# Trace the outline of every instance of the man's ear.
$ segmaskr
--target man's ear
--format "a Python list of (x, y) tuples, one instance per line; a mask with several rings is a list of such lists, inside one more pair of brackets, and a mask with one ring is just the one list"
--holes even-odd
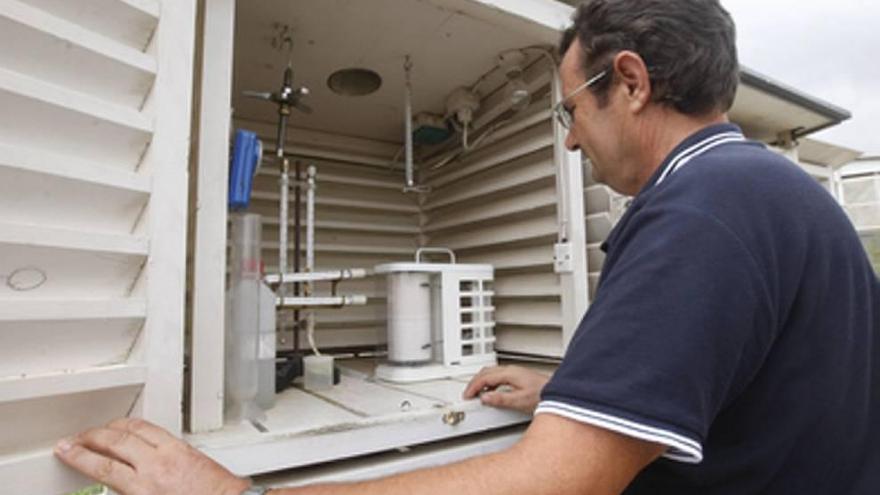
[(628, 102), (628, 106), (633, 113), (639, 113), (646, 107), (651, 100), (652, 88), (647, 66), (642, 58), (635, 52), (624, 50), (616, 55), (613, 62), (613, 69)]

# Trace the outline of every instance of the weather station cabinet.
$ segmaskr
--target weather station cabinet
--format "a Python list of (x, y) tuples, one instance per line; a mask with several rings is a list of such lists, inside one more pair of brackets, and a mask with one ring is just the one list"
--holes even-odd
[[(327, 2), (209, 2), (205, 13), (200, 84), (196, 92), (200, 107), (197, 161), (193, 162), (198, 202), (193, 243), (191, 380), (188, 441), (238, 473), (254, 475), (472, 437), (471, 455), (512, 444), (530, 418), (461, 399), (466, 384), (482, 367), (513, 359), (549, 364), (559, 359), (588, 302), (581, 155), (564, 150), (562, 131), (550, 116), (559, 91), (554, 47), (572, 9), (556, 2), (409, 1)], [(229, 339), (240, 340), (235, 331), (222, 332), (227, 307), (241, 298), (225, 298), (229, 280), (234, 277), (236, 242), (226, 225), (241, 215), (256, 215), (261, 227), (259, 262), (277, 302), (275, 340), (247, 344), (252, 356), (266, 349), (279, 362), (274, 402), (249, 417), (231, 414), (223, 376), (229, 369)], [(231, 210), (228, 190), (230, 153), (235, 167), (254, 168), (247, 200)], [(235, 162), (244, 146), (232, 135), (243, 130), (263, 144), (259, 158)], [(280, 368), (300, 368), (303, 374), (289, 385)]]
[[(53, 458), (55, 441), (121, 416), (143, 417), (172, 431), (231, 470), (275, 485), (363, 478), (443, 463), (505, 448), (518, 440), (530, 417), (462, 400), (464, 387), (480, 367), (512, 362), (552, 373), (590, 303), (604, 258), (599, 247), (625, 209), (628, 199), (591, 180), (589, 160), (564, 148), (564, 132), (551, 113), (561, 96), (555, 47), (574, 7), (554, 0), (77, 0), (1, 0), (0, 5), (0, 326), (0, 481), (5, 493), (64, 494), (90, 484)], [(801, 150), (798, 139), (849, 117), (844, 111), (745, 70), (731, 117), (752, 137), (772, 144), (823, 181), (833, 177), (824, 144)]]

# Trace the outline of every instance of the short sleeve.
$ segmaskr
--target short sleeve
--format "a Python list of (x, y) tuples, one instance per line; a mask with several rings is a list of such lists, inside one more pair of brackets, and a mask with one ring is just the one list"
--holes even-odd
[(702, 446), (712, 422), (721, 409), (743, 389), (759, 369), (773, 342), (774, 323), (765, 282), (748, 250), (738, 237), (716, 218), (690, 207), (669, 206), (642, 209), (634, 214), (610, 250), (606, 270), (594, 301), (575, 334), (561, 365), (543, 391), (537, 414), (555, 414), (670, 447), (664, 456), (681, 462), (699, 463), (702, 459)]

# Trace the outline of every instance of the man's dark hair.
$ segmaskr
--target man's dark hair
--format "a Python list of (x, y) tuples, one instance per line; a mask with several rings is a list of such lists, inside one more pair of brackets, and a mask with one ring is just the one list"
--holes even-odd
[[(586, 78), (609, 68), (616, 54), (624, 50), (636, 52), (641, 56), (649, 70), (654, 100), (673, 106), (679, 112), (690, 115), (704, 115), (713, 111), (726, 112), (732, 106), (739, 80), (739, 67), (735, 41), (735, 25), (730, 15), (717, 0), (589, 0), (578, 7), (573, 17), (574, 24), (563, 33), (559, 53), (564, 54), (577, 37), (584, 50), (582, 66)], [(613, 77), (606, 77), (592, 88), (597, 95), (600, 104), (604, 105)]]

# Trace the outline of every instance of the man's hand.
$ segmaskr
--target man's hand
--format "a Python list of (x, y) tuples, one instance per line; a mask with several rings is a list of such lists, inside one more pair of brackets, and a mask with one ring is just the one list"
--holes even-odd
[(499, 367), (484, 368), (469, 383), (463, 395), (466, 400), (479, 396), (483, 404), (495, 407), (515, 410), (529, 414), (533, 413), (540, 399), (540, 392), (550, 377), (544, 374), (516, 366), (497, 366)]
[(250, 484), (245, 480), (238, 478), (221, 466), (182, 441), (157, 426), (139, 419), (119, 419), (102, 428), (93, 429), (58, 443), (55, 450), (57, 456), (68, 465), (90, 477), (112, 488), (122, 495), (240, 495)]

